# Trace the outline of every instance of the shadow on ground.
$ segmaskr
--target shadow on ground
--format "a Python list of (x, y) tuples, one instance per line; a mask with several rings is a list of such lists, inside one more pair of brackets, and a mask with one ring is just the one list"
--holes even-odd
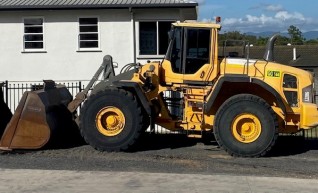
[(268, 153), (266, 157), (276, 157), (285, 156), (296, 155), (304, 153), (311, 150), (318, 150), (318, 140), (316, 139), (305, 139), (304, 137), (300, 136), (280, 136), (272, 150)]
[(188, 147), (195, 146), (199, 141), (200, 143), (200, 139), (197, 139), (189, 138), (185, 135), (181, 134), (156, 134), (147, 133), (143, 134), (136, 146), (132, 148), (129, 152), (147, 151), (165, 149), (169, 148), (170, 149), (174, 149)]
[[(218, 148), (218, 145), (214, 139), (213, 134), (207, 135), (202, 139), (189, 138), (185, 135), (181, 134), (160, 134), (145, 133), (141, 137), (138, 143), (131, 149), (127, 152), (133, 152), (148, 151), (166, 149), (175, 149), (195, 146), (199, 143), (206, 145), (207, 148), (212, 146)], [(272, 150), (265, 157), (276, 157), (296, 155), (304, 153), (311, 150), (318, 150), (318, 140), (310, 140), (300, 136), (280, 136)], [(74, 135), (74, 129), (73, 132), (67, 134), (59, 139), (58, 143), (50, 144), (51, 145), (44, 148), (45, 149), (69, 149), (82, 146), (87, 145), (84, 141), (77, 130)], [(15, 150), (11, 152), (2, 152), (1, 154), (9, 153), (18, 154), (23, 153), (30, 152), (30, 150)]]
[[(164, 149), (168, 148), (173, 149), (195, 146), (199, 143), (202, 143), (208, 147), (210, 146), (219, 147), (215, 140), (213, 135), (206, 136), (202, 139), (197, 139), (189, 138), (185, 135), (171, 134), (146, 134), (142, 138), (137, 147), (135, 147), (131, 152), (142, 151), (147, 151)], [(311, 150), (318, 150), (318, 140), (316, 139), (310, 140), (305, 138), (301, 136), (279, 136), (277, 141), (275, 145), (272, 149), (265, 157), (275, 157), (296, 155), (301, 154), (307, 152)]]

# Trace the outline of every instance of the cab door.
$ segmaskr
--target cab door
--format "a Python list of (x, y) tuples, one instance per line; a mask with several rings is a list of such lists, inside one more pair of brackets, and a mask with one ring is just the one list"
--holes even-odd
[(174, 34), (165, 59), (163, 63), (163, 67), (165, 70), (165, 74), (166, 82), (176, 83), (193, 84), (208, 84), (211, 75), (213, 71), (213, 66), (211, 61), (213, 61), (212, 56), (215, 50), (211, 43), (213, 38), (216, 34), (212, 33), (216, 30), (209, 28), (190, 28), (186, 27), (182, 28), (180, 27), (174, 29)]
[(185, 43), (183, 47), (183, 65), (182, 72), (184, 75), (183, 80), (184, 78), (184, 83), (193, 84), (207, 84), (208, 82), (206, 81), (209, 73), (212, 69), (211, 60), (211, 29), (207, 28), (206, 29), (194, 28), (186, 28), (184, 36)]

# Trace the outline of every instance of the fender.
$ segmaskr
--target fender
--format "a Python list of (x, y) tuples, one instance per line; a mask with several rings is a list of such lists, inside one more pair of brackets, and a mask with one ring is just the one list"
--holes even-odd
[(273, 88), (266, 83), (258, 79), (252, 78), (248, 76), (243, 76), (237, 75), (239, 76), (225, 76), (221, 78), (220, 79), (209, 97), (205, 106), (204, 111), (206, 113), (208, 113), (214, 104), (215, 101), (220, 92), (222, 87), (225, 82), (230, 82), (249, 83), (256, 84), (260, 86), (269, 92), (273, 94), (277, 101), (279, 107), (283, 110), (284, 114), (288, 113), (287, 112), (287, 111), (282, 98), (280, 94)]
[(115, 86), (113, 84), (113, 82), (124, 80), (131, 80), (133, 78), (133, 74), (136, 72), (134, 70), (130, 70), (132, 71), (125, 72), (121, 74), (115, 75), (117, 76), (110, 77), (107, 79), (103, 80), (93, 87), (93, 90), (90, 92), (93, 94), (103, 90), (107, 87)]
[(148, 100), (143, 91), (143, 90), (138, 83), (130, 81), (125, 81), (121, 80), (119, 81), (115, 81), (113, 82), (113, 86), (121, 88), (127, 89), (127, 88), (134, 91), (141, 103), (148, 115), (151, 116), (152, 114), (151, 106), (152, 106), (151, 102), (149, 101)]

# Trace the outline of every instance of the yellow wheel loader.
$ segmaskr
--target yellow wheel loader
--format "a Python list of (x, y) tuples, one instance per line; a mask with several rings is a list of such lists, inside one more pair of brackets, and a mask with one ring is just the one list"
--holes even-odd
[[(23, 110), (18, 108), (3, 135), (0, 146), (4, 149), (30, 148), (27, 144), (31, 142), (41, 134), (42, 140), (41, 147), (48, 141), (51, 128), (48, 123), (48, 112), (58, 106), (62, 109), (66, 109), (72, 114), (84, 100), (78, 120), (79, 129), (85, 141), (96, 149), (103, 151), (114, 151), (127, 150), (136, 143), (141, 133), (150, 127), (153, 131), (155, 123), (171, 131), (183, 131), (190, 137), (200, 138), (204, 133), (213, 132), (220, 147), (233, 156), (256, 157), (265, 155), (274, 145), (279, 133), (294, 133), (301, 130), (315, 128), (318, 124), (318, 110), (314, 102), (313, 77), (309, 72), (288, 66), (275, 63), (273, 53), (274, 43), (277, 36), (270, 37), (263, 60), (251, 59), (247, 56), (242, 58), (227, 56), (219, 57), (218, 48), (218, 33), (221, 26), (218, 24), (190, 22), (179, 22), (173, 24), (169, 35), (170, 43), (165, 58), (161, 61), (148, 63), (144, 65), (127, 65), (121, 74), (114, 76), (114, 72), (111, 57), (105, 57), (106, 65), (102, 65), (85, 91), (78, 94), (74, 101), (70, 101), (68, 94), (58, 90), (57, 86), (51, 86), (52, 92), (57, 93), (61, 96), (55, 103), (45, 103), (46, 99), (40, 96), (40, 92), (47, 93), (50, 98), (49, 89), (31, 93), (38, 97), (35, 103), (28, 103), (29, 94), (21, 100)], [(88, 91), (100, 74), (103, 70), (105, 79), (94, 86), (88, 95)], [(38, 129), (31, 129), (34, 125), (34, 119), (43, 116)], [(26, 124), (24, 127), (11, 126), (12, 119)], [(18, 146), (12, 142), (15, 138), (20, 141)], [(28, 117), (31, 110), (34, 115)], [(43, 108), (37, 107), (40, 102)], [(15, 114), (19, 114), (15, 120)], [(11, 141), (11, 145), (5, 141)]]

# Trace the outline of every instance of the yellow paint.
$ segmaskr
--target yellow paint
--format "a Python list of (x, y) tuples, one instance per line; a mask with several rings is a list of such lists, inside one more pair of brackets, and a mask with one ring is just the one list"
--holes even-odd
[(301, 106), (301, 113), (300, 124), (300, 128), (307, 129), (309, 129), (318, 126), (318, 116), (317, 105), (315, 104), (307, 103), (303, 103)]
[(203, 28), (220, 29), (221, 27), (221, 25), (219, 24), (204, 22), (179, 22), (171, 24), (174, 26), (183, 27), (199, 28)]
[(234, 118), (234, 119), (231, 126), (232, 133), (235, 139), (243, 143), (251, 143), (257, 140), (259, 137), (262, 131), (262, 127), (260, 121), (255, 115), (249, 114), (241, 114)]
[(125, 126), (125, 117), (122, 111), (116, 107), (111, 106), (107, 106), (100, 110), (96, 116), (96, 126), (99, 132), (104, 135), (108, 137), (112, 137), (117, 135), (121, 133), (123, 130)]

